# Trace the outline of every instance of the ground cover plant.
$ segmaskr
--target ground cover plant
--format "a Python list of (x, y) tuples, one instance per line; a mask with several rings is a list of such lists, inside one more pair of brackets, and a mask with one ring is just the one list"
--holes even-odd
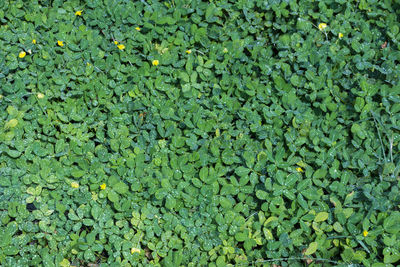
[(152, 0), (22, 1), (3, 0), (0, 6), (0, 266), (387, 266), (400, 265), (400, 196), (399, 191), (400, 149), (400, 64), (400, 2), (387, 0), (264, 1), (230, 0), (210, 1), (188, 0), (156, 1)]

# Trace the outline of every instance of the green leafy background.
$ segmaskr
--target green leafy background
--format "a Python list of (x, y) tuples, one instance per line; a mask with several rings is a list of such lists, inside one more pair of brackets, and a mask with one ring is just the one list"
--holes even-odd
[[(400, 2), (387, 0), (263, 1), (207, 1), (191, 0), (155, 1), (106, 0), (70, 1), (51, 0), (9, 1), (0, 2), (0, 265), (5, 266), (158, 266), (305, 266), (347, 266), (394, 266), (400, 263), (400, 196), (399, 191), (400, 63)], [(317, 29), (320, 23), (328, 24), (324, 30)], [(118, 49), (114, 41), (125, 46), (123, 50)], [(77, 182), (80, 188), (71, 188), (71, 182)], [(21, 51), (27, 52), (24, 58), (17, 57)], [(152, 66), (153, 60), (159, 60), (159, 66)], [(99, 189), (104, 182), (106, 190)]]

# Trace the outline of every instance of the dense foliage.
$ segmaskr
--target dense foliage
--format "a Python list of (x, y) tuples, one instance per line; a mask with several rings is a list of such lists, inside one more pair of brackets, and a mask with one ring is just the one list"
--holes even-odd
[(400, 198), (399, 189), (400, 153), (400, 42), (400, 4), (398, 0), (321, 1), (299, 0), (222, 0), (218, 1), (182, 0), (163, 1), (149, 0), (68, 0), (21, 1), (5, 0), (0, 2), (0, 263), (4, 266), (178, 266), (271, 266), (337, 265), (392, 266), (400, 264)]

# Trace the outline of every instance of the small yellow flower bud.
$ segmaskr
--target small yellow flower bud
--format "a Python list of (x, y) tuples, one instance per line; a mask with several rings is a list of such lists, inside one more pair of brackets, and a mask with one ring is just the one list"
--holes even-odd
[(125, 49), (125, 45), (121, 44), (116, 47), (119, 47), (117, 48), (121, 50)]
[(159, 61), (157, 60), (153, 60), (152, 63), (153, 66), (155, 66), (159, 65)]
[(190, 50), (186, 50), (187, 55), (188, 54), (191, 54), (192, 51), (189, 49)]
[(21, 51), (19, 54), (19, 58), (24, 58), (26, 56), (26, 52), (25, 51)]
[(98, 199), (98, 194), (97, 194), (94, 192), (92, 192), (92, 200), (97, 201)]
[(138, 253), (140, 253), (140, 249), (136, 248), (132, 248), (131, 250), (131, 254)]
[(114, 41), (114, 44), (117, 45), (118, 45), (118, 41)]
[(142, 29), (139, 27), (134, 28), (138, 31), (140, 31)]
[(363, 232), (363, 236), (366, 237), (368, 235), (368, 231), (364, 230)]
[(338, 36), (339, 40), (340, 39), (344, 37), (343, 33), (339, 33)]
[(79, 10), (81, 11), (76, 11), (75, 14), (77, 16), (81, 16), (82, 15), (82, 11), (84, 10)]
[(35, 38), (34, 40), (33, 38), (32, 43), (35, 44), (37, 43)]
[(38, 99), (43, 99), (44, 98), (44, 94), (40, 93), (37, 94)]
[(322, 31), (327, 27), (327, 24), (325, 23), (320, 23), (318, 26), (319, 30)]
[(72, 182), (71, 185), (72, 188), (79, 188), (79, 184), (76, 182)]
[(103, 190), (107, 189), (106, 188), (106, 184), (104, 183), (100, 185), (100, 189)]
[(295, 169), (299, 172), (304, 172), (302, 168), (300, 167), (298, 167)]
[(57, 43), (60, 47), (63, 47), (64, 45), (63, 41), (58, 40)]

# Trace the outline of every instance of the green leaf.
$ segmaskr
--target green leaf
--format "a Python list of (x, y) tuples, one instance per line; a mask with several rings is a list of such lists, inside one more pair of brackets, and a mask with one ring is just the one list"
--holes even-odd
[(261, 190), (257, 190), (256, 193), (257, 198), (262, 199), (260, 200), (264, 200), (268, 199), (268, 193), (265, 191)]
[(72, 171), (71, 174), (74, 178), (78, 178), (82, 177), (85, 173), (85, 171), (81, 170), (74, 170), (76, 171)]
[(318, 192), (313, 188), (309, 188), (307, 189), (306, 189), (302, 191), (301, 192), (302, 195), (306, 198), (310, 200), (318, 200), (320, 198)]
[(273, 75), (273, 79), (276, 87), (278, 90), (283, 90), (281, 91), (289, 92), (291, 88), (291, 86), (287, 83), (285, 81), (282, 77), (277, 75)]
[(83, 219), (83, 221), (82, 221), (85, 226), (90, 226), (94, 225), (94, 221), (91, 219)]
[(385, 219), (383, 223), (383, 226), (386, 232), (393, 234), (396, 234), (400, 232), (400, 212), (396, 211), (395, 211), (391, 213), (390, 216)]
[(329, 216), (329, 213), (327, 212), (321, 212), (317, 213), (317, 214), (314, 220), (316, 222), (321, 222), (327, 220)]
[(94, 219), (97, 220), (100, 216), (102, 212), (102, 210), (98, 205), (94, 205), (91, 210), (91, 213)]
[(80, 219), (73, 210), (70, 209), (68, 213), (68, 218), (74, 221), (76, 221), (80, 220)]
[(318, 244), (317, 242), (313, 242), (311, 243), (310, 243), (308, 247), (304, 253), (304, 255), (308, 255), (306, 256), (314, 254), (317, 250), (318, 248)]
[(207, 182), (208, 180), (208, 168), (206, 167), (204, 167), (200, 169), (199, 175), (200, 179), (204, 182)]
[(239, 166), (239, 167), (235, 169), (235, 173), (239, 176), (242, 177), (248, 175), (250, 171), (251, 170), (242, 166)]
[(355, 110), (358, 112), (361, 112), (365, 104), (364, 98), (358, 97), (357, 96), (355, 103), (354, 108), (355, 106)]
[(228, 265), (226, 264), (224, 256), (219, 256), (216, 261), (216, 263), (217, 267), (223, 267)]
[(17, 255), (19, 252), (19, 248), (15, 246), (8, 246), (4, 248), (3, 247), (3, 251), (4, 255), (11, 256)]
[(51, 184), (56, 183), (58, 181), (58, 177), (57, 179), (56, 175), (52, 174), (45, 176), (46, 183), (47, 182)]
[(119, 201), (119, 196), (115, 191), (111, 190), (109, 192), (108, 190), (108, 194), (107, 196), (110, 201), (114, 203)]
[(61, 267), (70, 267), (70, 263), (68, 259), (64, 258), (59, 264)]
[(388, 264), (393, 263), (395, 263), (399, 261), (400, 259), (400, 253), (397, 249), (393, 248), (386, 248), (383, 250), (384, 258), (384, 263)]
[(355, 134), (361, 139), (365, 139), (366, 137), (366, 136), (363, 129), (362, 128), (359, 124), (355, 123), (354, 123), (351, 128), (351, 132)]
[(242, 242), (246, 240), (248, 238), (245, 232), (238, 232), (240, 233), (236, 233), (235, 238), (237, 241)]
[(181, 72), (180, 74), (180, 78), (186, 83), (189, 83), (190, 81), (189, 75), (185, 72)]
[(121, 181), (117, 183), (112, 186), (112, 187), (116, 192), (120, 194), (124, 194), (128, 192), (129, 190), (129, 186), (124, 183), (124, 182)]
[(220, 204), (222, 208), (227, 209), (231, 209), (232, 207), (232, 205), (231, 201), (230, 201), (225, 197), (220, 197)]
[(18, 158), (21, 154), (21, 152), (17, 150), (8, 150), (7, 153), (10, 157), (14, 158)]
[(314, 173), (313, 177), (314, 179), (318, 179), (325, 178), (327, 174), (327, 170), (325, 168), (321, 168), (317, 170)]
[(286, 175), (286, 173), (280, 170), (278, 170), (276, 174), (276, 178), (278, 183), (282, 185), (286, 184), (285, 183)]
[(16, 119), (12, 119), (8, 121), (4, 126), (5, 129), (13, 128), (17, 126), (18, 124), (18, 120)]
[(342, 225), (338, 222), (336, 222), (333, 224), (333, 228), (336, 232), (341, 233), (342, 233), (344, 229), (343, 229)]
[(175, 208), (176, 204), (176, 201), (174, 197), (170, 195), (167, 195), (165, 205), (166, 208), (171, 209)]

